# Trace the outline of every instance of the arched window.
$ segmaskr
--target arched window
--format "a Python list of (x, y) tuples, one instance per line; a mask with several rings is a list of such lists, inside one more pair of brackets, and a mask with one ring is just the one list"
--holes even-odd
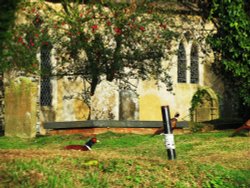
[(183, 44), (183, 42), (181, 42), (179, 46), (178, 53), (178, 57), (177, 74), (178, 74), (177, 77), (177, 82), (180, 83), (186, 83), (186, 71), (187, 67), (186, 54), (185, 48)]
[(191, 50), (191, 56), (190, 71), (191, 72), (190, 79), (191, 79), (190, 82), (193, 83), (198, 83), (199, 81), (199, 61), (198, 52), (198, 48), (197, 44), (193, 43)]
[(41, 62), (41, 74), (42, 72), (41, 81), (40, 100), (41, 107), (42, 106), (51, 106), (52, 104), (52, 92), (51, 79), (50, 77), (52, 68), (51, 61), (51, 53), (52, 47), (50, 44), (46, 44), (41, 46), (41, 54), (40, 58)]

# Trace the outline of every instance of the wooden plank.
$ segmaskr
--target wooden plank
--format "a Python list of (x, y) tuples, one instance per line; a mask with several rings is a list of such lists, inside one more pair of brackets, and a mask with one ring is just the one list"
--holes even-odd
[[(157, 128), (162, 127), (162, 121), (127, 121), (109, 120), (91, 120), (87, 121), (76, 121), (56, 122), (44, 122), (44, 128), (47, 129), (63, 129), (82, 128), (108, 128), (106, 127), (113, 128)], [(176, 126), (180, 128), (189, 126), (188, 125), (188, 123), (186, 122), (178, 122)]]

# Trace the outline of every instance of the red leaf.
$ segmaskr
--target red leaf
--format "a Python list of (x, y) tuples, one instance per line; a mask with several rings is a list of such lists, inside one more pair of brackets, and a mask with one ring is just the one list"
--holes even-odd
[(112, 23), (109, 21), (108, 21), (105, 23), (109, 26), (111, 26)]
[(92, 29), (98, 29), (98, 25), (94, 25), (93, 24)]
[(139, 29), (142, 31), (145, 31), (145, 27), (142, 26), (141, 25)]
[(115, 33), (119, 35), (122, 34), (122, 30), (119, 28), (114, 28)]
[(98, 29), (98, 25), (94, 25), (90, 27), (92, 28), (92, 32), (94, 32)]
[(23, 43), (23, 39), (24, 38), (20, 37), (18, 38), (18, 42)]

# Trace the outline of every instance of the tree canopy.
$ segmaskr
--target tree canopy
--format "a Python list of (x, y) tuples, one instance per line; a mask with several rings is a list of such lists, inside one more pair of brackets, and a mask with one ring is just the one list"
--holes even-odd
[(223, 75), (225, 79), (229, 81), (232, 89), (239, 93), (243, 101), (246, 105), (250, 106), (250, 43), (250, 7), (249, 1), (245, 0), (222, 0), (211, 0), (207, 6), (210, 7), (210, 13), (208, 19), (212, 20), (216, 26), (217, 32), (209, 36), (208, 41), (214, 50), (216, 66), (217, 73)]
[[(9, 36), (7, 31), (13, 26), (15, 18), (15, 12), (17, 8), (17, 6), (20, 1), (18, 0), (10, 0), (8, 1), (1, 1), (0, 4), (0, 59), (1, 59), (4, 45), (4, 41), (8, 40)], [(0, 73), (3, 73), (3, 68), (2, 63), (4, 62), (1, 62), (0, 67)]]
[[(93, 96), (96, 86), (104, 76), (108, 81), (118, 80), (123, 87), (130, 87), (129, 79), (151, 79), (160, 80), (166, 83), (168, 89), (171, 90), (171, 81), (168, 75), (167, 67), (163, 67), (161, 63), (162, 58), (166, 58), (166, 50), (171, 48), (170, 42), (177, 34), (171, 30), (171, 27), (166, 27), (166, 22), (170, 25), (172, 21), (168, 17), (163, 18), (153, 11), (153, 7), (146, 3), (138, 7), (134, 4), (120, 3), (91, 3), (85, 4), (77, 2), (71, 2), (63, 1), (62, 6), (54, 5), (41, 1), (35, 3), (23, 2), (19, 4), (19, 12), (26, 20), (23, 24), (18, 24), (9, 31), (9, 40), (5, 43), (4, 50), (4, 60), (2, 66), (6, 69), (15, 68), (30, 72), (43, 71), (41, 73), (62, 75), (81, 76), (89, 85), (89, 94)], [(58, 66), (48, 68), (56, 71), (39, 69), (39, 62), (37, 59), (37, 54), (41, 48), (52, 48), (56, 51), (55, 57)]]
[[(34, 72), (45, 71), (39, 69), (39, 63), (37, 59), (37, 54), (41, 48), (53, 48), (62, 55), (55, 55), (58, 65), (68, 67), (63, 71), (58, 69), (55, 73), (64, 75), (68, 74), (75, 75), (79, 75), (90, 84), (89, 94), (93, 95), (97, 85), (104, 76), (108, 81), (117, 80), (128, 84), (127, 79), (149, 79), (153, 78), (165, 82), (169, 89), (171, 89), (171, 83), (170, 78), (167, 74), (167, 68), (162, 66), (160, 62), (163, 57), (166, 58), (166, 52), (170, 47), (170, 41), (178, 35), (170, 27), (174, 27), (173, 20), (161, 16), (154, 10), (153, 1), (149, 0), (141, 1), (131, 1), (132, 3), (122, 3), (114, 4), (113, 1), (96, 1), (92, 3), (88, 1), (72, 1), (62, 0), (62, 7), (59, 11), (48, 5), (43, 1), (37, 1), (40, 3), (27, 3), (22, 0), (18, 7), (22, 15), (26, 16), (27, 22), (14, 27), (10, 22), (6, 22), (9, 26), (4, 28), (1, 43), (1, 62), (0, 71), (16, 68), (30, 72)], [(191, 1), (177, 0), (179, 2), (196, 11), (206, 19), (212, 20), (218, 31), (209, 36), (208, 41), (214, 50), (215, 58), (215, 70), (227, 80), (236, 91), (238, 91), (245, 104), (250, 106), (250, 69), (250, 14), (249, 1), (245, 0), (237, 0), (233, 1), (229, 0), (214, 0), (210, 1), (204, 0)], [(10, 14), (13, 18), (13, 10), (16, 9), (18, 1), (12, 1)], [(194, 2), (201, 9), (198, 11), (197, 6), (191, 6)], [(50, 2), (59, 2), (55, 0), (50, 0)], [(68, 62), (74, 62), (70, 65), (67, 65)], [(13, 29), (9, 29), (11, 25)]]

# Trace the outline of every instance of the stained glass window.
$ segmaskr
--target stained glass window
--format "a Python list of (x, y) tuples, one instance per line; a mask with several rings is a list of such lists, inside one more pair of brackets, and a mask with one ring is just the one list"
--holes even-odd
[(179, 46), (178, 53), (178, 62), (177, 69), (178, 75), (177, 79), (178, 83), (186, 83), (186, 71), (187, 67), (186, 54), (185, 48), (182, 42), (181, 42)]
[(52, 49), (51, 45), (43, 45), (41, 48), (41, 73), (42, 71), (41, 81), (40, 100), (41, 107), (42, 106), (51, 106), (52, 98), (52, 91), (51, 80), (50, 76), (52, 67), (51, 64), (51, 49)]
[(193, 83), (198, 83), (199, 81), (199, 61), (198, 52), (198, 48), (197, 44), (194, 43), (192, 46), (191, 51), (191, 61), (190, 68), (191, 74), (190, 78), (191, 78), (190, 82)]

